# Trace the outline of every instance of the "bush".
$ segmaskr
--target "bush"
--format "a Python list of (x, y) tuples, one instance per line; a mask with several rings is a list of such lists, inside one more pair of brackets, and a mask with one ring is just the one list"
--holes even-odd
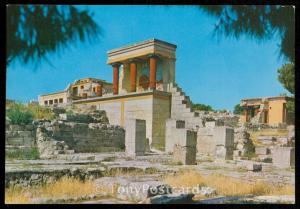
[(40, 119), (53, 120), (55, 117), (55, 115), (52, 110), (48, 107), (44, 107), (37, 105), (36, 105), (30, 104), (32, 105), (28, 105), (27, 109), (31, 111), (33, 114), (33, 118), (36, 119)]
[(5, 155), (6, 159), (10, 159), (25, 160), (34, 160), (39, 159), (39, 152), (37, 148), (35, 146), (34, 148), (26, 149), (11, 150), (11, 151), (6, 150)]
[(11, 124), (29, 124), (31, 123), (33, 119), (33, 115), (32, 111), (29, 110), (25, 108), (25, 106), (21, 104), (16, 104), (18, 103), (11, 105), (12, 106), (8, 109), (7, 110), (7, 115), (10, 120), (11, 120)]
[(266, 158), (264, 158), (263, 161), (265, 163), (272, 163), (272, 158), (268, 157)]
[(210, 105), (200, 104), (192, 104), (192, 108), (195, 110), (202, 111), (213, 111), (213, 109)]

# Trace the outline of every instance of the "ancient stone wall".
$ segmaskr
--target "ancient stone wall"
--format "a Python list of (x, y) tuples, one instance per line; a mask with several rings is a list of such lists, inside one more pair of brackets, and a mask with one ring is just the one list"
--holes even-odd
[(121, 127), (108, 124), (94, 123), (83, 123), (71, 122), (53, 121), (50, 123), (46, 123), (39, 125), (45, 128), (46, 135), (56, 141), (63, 141), (67, 144), (69, 148), (74, 150), (76, 152), (96, 152), (104, 147), (116, 148), (123, 149), (125, 141), (125, 131)]
[(12, 148), (24, 148), (38, 147), (41, 158), (50, 158), (57, 154), (70, 154), (74, 152), (100, 152), (108, 150), (123, 150), (125, 146), (125, 130), (119, 126), (109, 124), (106, 116), (105, 111), (93, 110), (89, 110), (85, 112), (82, 109), (83, 113), (65, 113), (59, 114), (59, 118), (51, 121), (45, 120), (36, 120), (30, 125), (13, 125), (9, 124), (9, 119), (6, 123), (6, 133), (5, 140), (7, 149)]
[(33, 125), (16, 125), (6, 124), (5, 139), (6, 148), (27, 148), (34, 147), (35, 145), (35, 129)]

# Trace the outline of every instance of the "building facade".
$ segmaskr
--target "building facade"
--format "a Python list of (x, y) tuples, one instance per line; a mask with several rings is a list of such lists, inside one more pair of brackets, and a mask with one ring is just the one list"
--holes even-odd
[(38, 100), (40, 105), (49, 106), (57, 106), (71, 104), (73, 103), (73, 101), (85, 98), (90, 98), (94, 97), (101, 96), (104, 94), (112, 94), (112, 84), (107, 82), (103, 80), (92, 78), (86, 78), (77, 80), (73, 83), (68, 85), (68, 86), (65, 90), (58, 92), (48, 94), (40, 95)]
[(244, 122), (249, 122), (264, 123), (272, 125), (280, 124), (284, 123), (288, 123), (291, 119), (287, 111), (286, 105), (287, 101), (292, 98), (290, 98), (285, 96), (276, 96), (276, 97), (254, 98), (241, 100), (241, 106), (244, 109), (243, 114), (241, 117), (241, 121)]
[(165, 145), (165, 121), (171, 117), (171, 99), (170, 86), (175, 83), (175, 77), (176, 45), (155, 39), (152, 39), (142, 42), (108, 51), (108, 57), (107, 64), (112, 65), (113, 87), (113, 91), (111, 95), (104, 95), (91, 98), (84, 98), (74, 101), (73, 104), (78, 105), (84, 104), (95, 105), (98, 109), (105, 110), (111, 124), (118, 125), (124, 127), (127, 119), (141, 119), (146, 120), (146, 135), (152, 147), (163, 150)]

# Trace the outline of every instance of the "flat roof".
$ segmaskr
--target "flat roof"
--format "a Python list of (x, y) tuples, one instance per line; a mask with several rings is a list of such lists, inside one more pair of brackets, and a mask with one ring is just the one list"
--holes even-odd
[(46, 96), (58, 94), (67, 92), (65, 91), (67, 90), (62, 90), (64, 91), (60, 91), (52, 93), (45, 94), (39, 95), (42, 96)]
[(73, 85), (77, 82), (79, 81), (88, 79), (91, 80), (102, 81), (100, 82), (111, 84), (111, 83), (106, 81), (106, 80), (99, 79), (90, 77), (85, 77), (87, 78), (81, 78), (76, 80), (72, 83), (70, 84)]
[(107, 52), (108, 54), (119, 51), (120, 50), (122, 50), (134, 47), (136, 46), (145, 44), (153, 42), (160, 43), (171, 46), (172, 47), (176, 48), (178, 47), (174, 44), (164, 41), (154, 38), (150, 38), (152, 39), (148, 39), (140, 42), (135, 42), (137, 43), (131, 44), (125, 45), (125, 46), (110, 50)]
[(242, 99), (241, 101), (246, 101), (255, 100), (270, 99), (283, 99), (292, 98), (288, 96), (272, 96), (270, 97), (265, 97), (251, 98)]
[(131, 59), (136, 58), (141, 58), (146, 56), (150, 54), (154, 54), (164, 56), (162, 57), (172, 58), (176, 59), (176, 50), (177, 46), (173, 44), (160, 40), (153, 38), (147, 40), (118, 48), (111, 50), (107, 52), (108, 56), (107, 64), (111, 64), (120, 62), (121, 63), (125, 61), (125, 62)]

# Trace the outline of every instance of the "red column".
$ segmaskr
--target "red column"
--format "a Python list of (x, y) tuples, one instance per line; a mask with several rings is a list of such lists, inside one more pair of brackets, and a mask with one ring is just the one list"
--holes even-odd
[(118, 94), (119, 84), (119, 68), (120, 64), (113, 64), (113, 93), (114, 95)]
[(136, 92), (136, 84), (137, 70), (137, 66), (135, 62), (131, 62), (130, 65), (130, 88), (131, 92)]
[(157, 57), (152, 55), (151, 57), (150, 55), (150, 77), (149, 81), (150, 79), (149, 83), (150, 89), (155, 89), (156, 87), (156, 78), (157, 62)]

